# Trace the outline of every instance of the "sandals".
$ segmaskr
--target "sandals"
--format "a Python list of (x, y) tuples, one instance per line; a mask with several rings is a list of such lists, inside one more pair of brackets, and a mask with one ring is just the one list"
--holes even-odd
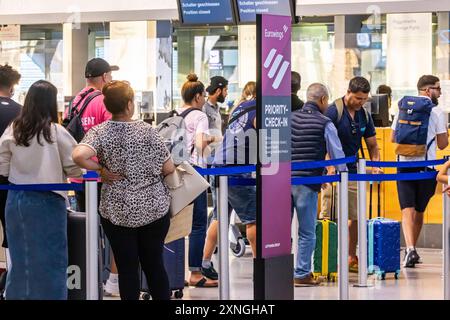
[(189, 282), (189, 286), (200, 287), (218, 287), (218, 283), (216, 282), (208, 282), (208, 279), (206, 277), (202, 277), (199, 281), (195, 283), (193, 282)]
[(354, 261), (349, 262), (349, 272), (354, 273), (358, 273), (358, 261), (356, 260), (352, 260)]

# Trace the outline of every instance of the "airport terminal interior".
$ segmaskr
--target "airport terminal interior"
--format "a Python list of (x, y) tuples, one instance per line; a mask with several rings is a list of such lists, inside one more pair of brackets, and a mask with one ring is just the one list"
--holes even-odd
[[(86, 85), (85, 69), (88, 61), (99, 58), (120, 69), (112, 71), (113, 80), (126, 80), (134, 91), (134, 120), (141, 120), (155, 127), (170, 117), (171, 111), (184, 106), (182, 89), (188, 74), (195, 73), (206, 89), (218, 75), (227, 80), (227, 93), (219, 105), (223, 131), (247, 83), (261, 80), (259, 66), (258, 28), (255, 7), (267, 5), (260, 13), (288, 16), (291, 22), (290, 47), (290, 70), (300, 73), (301, 81), (297, 94), (306, 103), (310, 85), (321, 82), (326, 88), (330, 104), (348, 94), (349, 82), (356, 77), (364, 77), (370, 85), (369, 95), (362, 107), (373, 119), (379, 156), (377, 161), (396, 162), (400, 160), (395, 143), (391, 140), (393, 122), (403, 97), (418, 95), (418, 80), (423, 74), (438, 77), (438, 86), (427, 85), (426, 90), (440, 90), (436, 102), (442, 121), (448, 130), (450, 106), (450, 0), (431, 1), (427, 0), (276, 0), (270, 1), (214, 0), (117, 1), (53, 0), (2, 0), (0, 4), (0, 66), (7, 64), (19, 72), (21, 77), (10, 99), (24, 106), (29, 89), (37, 80), (47, 80), (57, 88), (58, 119), (61, 123), (71, 102)], [(358, 287), (358, 270), (348, 273), (348, 296), (342, 294), (339, 274), (330, 276), (312, 273), (322, 283), (309, 286), (297, 286), (292, 275), (289, 286), (294, 300), (435, 300), (450, 299), (449, 265), (446, 261), (444, 239), (448, 239), (445, 229), (445, 186), (438, 182), (434, 194), (423, 213), (423, 225), (414, 247), (421, 259), (411, 267), (405, 267), (405, 256), (411, 247), (406, 244), (397, 181), (366, 182), (366, 219), (381, 217), (399, 224), (398, 269), (382, 275), (376, 273), (367, 275), (367, 287)], [(241, 216), (232, 214), (228, 237), (229, 289), (225, 294), (221, 289), (220, 253), (216, 250), (211, 260), (219, 275), (219, 281), (211, 288), (191, 283), (189, 268), (189, 237), (184, 238), (182, 277), (189, 283), (172, 299), (197, 300), (217, 300), (225, 297), (234, 300), (253, 300), (260, 276), (254, 277), (256, 263)], [(291, 227), (292, 267), (284, 270), (295, 271), (298, 255), (297, 218), (295, 214)], [(102, 252), (109, 270), (101, 270), (102, 285), (106, 286), (111, 269), (111, 255)], [(4, 272), (3, 287), (7, 281), (6, 250), (0, 249), (0, 273)], [(101, 290), (100, 295), (107, 300), (120, 300), (116, 276), (114, 293)], [(212, 196), (213, 189), (207, 189), (208, 224), (216, 203)], [(362, 138), (362, 153), (368, 162), (372, 153), (372, 144)], [(437, 149), (434, 161), (450, 156), (450, 145)], [(323, 198), (318, 190), (317, 218), (324, 219)], [(77, 212), (75, 193), (69, 190), (68, 205)], [(384, 174), (397, 174), (397, 167), (382, 168)], [(317, 236), (324, 248), (322, 231)], [(442, 169), (443, 161), (434, 169)], [(201, 275), (207, 285), (211, 281)], [(273, 300), (277, 295), (265, 294)], [(139, 298), (149, 298), (144, 292)]]

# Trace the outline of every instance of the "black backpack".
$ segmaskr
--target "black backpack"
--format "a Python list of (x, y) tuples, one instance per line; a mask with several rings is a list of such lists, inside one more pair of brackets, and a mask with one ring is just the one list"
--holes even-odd
[[(84, 138), (85, 134), (81, 119), (84, 112), (89, 103), (97, 96), (101, 95), (101, 92), (97, 91), (91, 94), (95, 89), (91, 88), (85, 92), (81, 96), (80, 94), (80, 99), (76, 105), (72, 107), (72, 101), (69, 107), (68, 114), (67, 118), (63, 120), (62, 126), (66, 128), (66, 129), (74, 138), (78, 143)], [(78, 112), (77, 109), (78, 107), (83, 100), (85, 100), (80, 110)], [(85, 99), (86, 95), (88, 97)]]

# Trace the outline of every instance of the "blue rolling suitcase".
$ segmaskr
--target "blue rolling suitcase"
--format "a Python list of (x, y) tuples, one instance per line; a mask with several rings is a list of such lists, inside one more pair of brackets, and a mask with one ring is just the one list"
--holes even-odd
[(367, 230), (368, 240), (368, 273), (376, 275), (378, 279), (384, 280), (387, 273), (394, 273), (395, 280), (399, 278), (400, 272), (400, 223), (397, 221), (380, 217), (380, 185), (378, 182), (378, 217), (373, 219), (372, 218), (372, 194), (373, 188), (371, 182), (370, 187), (370, 207), (369, 211), (370, 219), (368, 222)]
[[(185, 271), (185, 238), (181, 238), (170, 243), (164, 245), (164, 251), (163, 255), (165, 268), (168, 275), (169, 281), (169, 286), (173, 296), (177, 299), (181, 299), (183, 296), (184, 285)], [(142, 298), (145, 300), (150, 300), (150, 295), (148, 291), (147, 281), (143, 272), (141, 272), (141, 288), (143, 292)]]

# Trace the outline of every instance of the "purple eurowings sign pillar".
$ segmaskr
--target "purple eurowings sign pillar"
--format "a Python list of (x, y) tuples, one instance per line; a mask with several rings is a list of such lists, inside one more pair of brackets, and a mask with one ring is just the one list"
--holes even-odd
[(255, 260), (255, 278), (254, 285), (255, 299), (259, 300), (280, 299), (293, 299), (293, 258), (291, 251), (291, 102), (291, 16), (257, 15), (257, 118), (258, 140), (257, 187), (257, 256)]

